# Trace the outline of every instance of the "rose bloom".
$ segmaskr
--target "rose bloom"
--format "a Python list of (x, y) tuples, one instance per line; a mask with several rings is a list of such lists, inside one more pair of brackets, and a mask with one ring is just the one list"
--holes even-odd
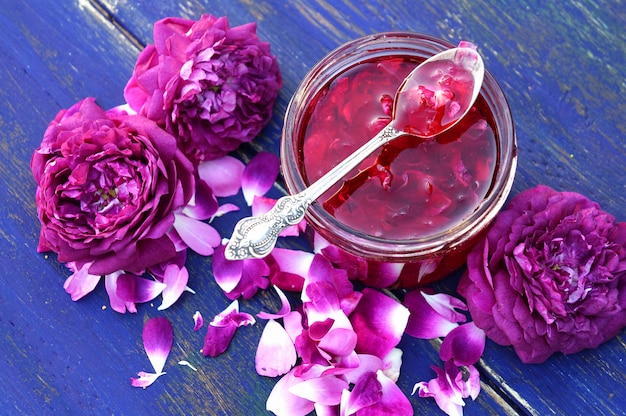
[(555, 352), (570, 354), (589, 348), (593, 348), (615, 336), (626, 326), (626, 222), (617, 223), (614, 217), (601, 210), (598, 204), (577, 193), (556, 191), (543, 185), (521, 193), (512, 199), (508, 207), (499, 214), (486, 236), (468, 255), (468, 268), (459, 285), (459, 292), (466, 297), (471, 315), (478, 327), (482, 328), (491, 339), (502, 345), (511, 345), (524, 363), (541, 363)]
[(74, 262), (77, 270), (91, 263), (88, 270), (90, 274), (101, 275), (122, 271), (141, 274), (147, 267), (172, 259), (176, 253), (176, 246), (168, 235), (174, 222), (174, 211), (186, 205), (193, 195), (194, 186), (193, 165), (177, 148), (175, 138), (145, 117), (114, 111), (106, 112), (96, 104), (93, 98), (86, 98), (68, 109), (60, 111), (44, 133), (43, 141), (32, 157), (31, 168), (37, 184), (36, 202), (41, 229), (38, 251), (55, 251), (60, 262)]
[(269, 121), (282, 79), (276, 59), (270, 52), (270, 44), (260, 41), (256, 34), (256, 24), (252, 23), (230, 28), (226, 17), (217, 18), (211, 15), (204, 15), (197, 21), (170, 17), (154, 23), (154, 44), (148, 45), (139, 56), (133, 74), (124, 91), (125, 98), (132, 109), (162, 125), (179, 140), (179, 145), (190, 158), (197, 161), (214, 159), (238, 148), (241, 143), (251, 141)]

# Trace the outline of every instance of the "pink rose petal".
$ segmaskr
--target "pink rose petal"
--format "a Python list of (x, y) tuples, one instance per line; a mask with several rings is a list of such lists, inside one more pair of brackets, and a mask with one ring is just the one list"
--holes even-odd
[[(77, 301), (94, 290), (101, 278), (101, 275), (94, 275), (87, 273), (92, 263), (87, 263), (80, 268), (82, 269), (76, 271), (66, 279), (63, 286), (67, 293), (70, 294), (73, 301)], [(67, 266), (70, 266), (69, 262)]]
[(144, 388), (144, 389), (153, 384), (157, 378), (166, 373), (149, 373), (141, 371), (138, 374), (139, 378), (131, 378), (131, 384), (133, 387)]
[(274, 377), (286, 374), (295, 365), (297, 357), (295, 347), (293, 342), (283, 327), (271, 318), (267, 323), (262, 333), (256, 353), (255, 360), (255, 367), (258, 374), (263, 376)]
[(245, 168), (241, 180), (243, 194), (248, 206), (252, 205), (255, 196), (262, 196), (269, 191), (276, 180), (279, 172), (279, 160), (277, 156), (272, 153), (266, 152), (260, 152), (252, 158)]
[(281, 301), (281, 308), (277, 313), (271, 314), (273, 313), (261, 312), (256, 315), (262, 319), (277, 319), (282, 318), (291, 312), (291, 306), (286, 296), (282, 290), (275, 286), (274, 288), (278, 294)]
[(158, 308), (158, 310), (163, 310), (168, 308), (175, 303), (186, 289), (189, 275), (187, 270), (184, 266), (180, 268), (175, 264), (171, 264), (166, 267), (163, 279), (163, 283), (166, 285), (162, 293), (163, 299), (162, 303)]
[(164, 367), (172, 346), (173, 340), (173, 330), (170, 321), (164, 317), (152, 318), (145, 323), (142, 335), (145, 351), (156, 373), (161, 373)]
[(223, 311), (216, 315), (208, 326), (207, 333), (205, 337), (202, 354), (206, 356), (216, 357), (224, 352), (228, 347), (238, 328), (245, 325), (250, 325), (255, 323), (254, 319), (250, 314), (239, 312), (239, 304), (236, 299)]
[(105, 288), (109, 297), (110, 304), (112, 309), (119, 313), (124, 313), (127, 311), (131, 313), (136, 313), (137, 311), (135, 303), (130, 301), (126, 301), (120, 298), (117, 294), (117, 281), (118, 277), (123, 273), (118, 272), (105, 276)]
[(473, 366), (469, 366), (470, 377), (464, 381), (464, 373), (450, 360), (445, 363), (444, 369), (434, 366), (430, 367), (436, 372), (437, 377), (427, 382), (422, 382), (415, 384), (414, 391), (419, 391), (419, 397), (433, 397), (440, 408), (449, 415), (459, 416), (463, 415), (464, 398), (471, 397), (474, 399), (478, 394), (480, 390), (480, 384), (478, 372)]
[(131, 385), (135, 387), (140, 387), (145, 388), (153, 384), (156, 379), (166, 373), (162, 372), (173, 343), (173, 330), (170, 322), (167, 318), (161, 317), (152, 318), (146, 322), (142, 334), (145, 351), (156, 373), (138, 372), (139, 378), (131, 378)]
[(224, 215), (231, 212), (235, 212), (239, 210), (239, 208), (237, 205), (230, 203), (226, 203), (220, 206), (219, 206), (217, 210), (211, 218), (211, 220)]
[(303, 380), (295, 376), (296, 368), (294, 368), (276, 383), (267, 399), (266, 405), (266, 409), (278, 416), (306, 416), (314, 410), (314, 402), (291, 393), (291, 387), (302, 382)]
[(349, 316), (358, 338), (356, 352), (371, 354), (383, 358), (398, 344), (405, 330), (409, 316), (408, 309), (392, 298), (374, 289), (366, 288), (362, 291), (363, 295), (354, 312)]
[(217, 283), (224, 292), (228, 293), (233, 291), (238, 285), (243, 273), (243, 261), (241, 260), (231, 261), (226, 259), (224, 254), (225, 252), (225, 245), (220, 245), (215, 250), (212, 260), (213, 261), (212, 266), (214, 277)]
[(218, 203), (212, 190), (206, 182), (202, 181), (197, 181), (196, 186), (196, 190), (192, 202), (183, 209), (183, 214), (189, 217), (200, 220), (206, 220), (214, 216), (218, 209)]
[(332, 406), (340, 404), (341, 396), (343, 390), (348, 388), (348, 383), (340, 378), (333, 376), (322, 376), (305, 380), (300, 383), (295, 384), (290, 387), (289, 390), (292, 394), (322, 405)]
[(373, 405), (380, 401), (383, 394), (381, 385), (376, 376), (376, 372), (367, 372), (358, 380), (350, 394), (346, 406), (345, 413), (348, 415), (354, 414), (362, 409)]
[(354, 351), (357, 341), (357, 334), (350, 328), (338, 328), (334, 329), (331, 329), (320, 341), (318, 345), (319, 348), (330, 354), (338, 356), (345, 356)]
[(451, 331), (458, 326), (458, 322), (466, 319), (464, 315), (453, 310), (457, 304), (453, 297), (444, 294), (434, 295), (430, 295), (419, 289), (415, 289), (407, 292), (403, 304), (408, 307), (411, 314), (407, 326), (406, 333), (414, 337), (422, 339), (432, 339), (440, 337), (444, 337)]
[(122, 300), (126, 302), (142, 303), (150, 301), (157, 297), (165, 289), (166, 285), (163, 283), (153, 280), (129, 274), (122, 274), (117, 277), (116, 284), (116, 295)]
[(199, 164), (198, 168), (198, 173), (201, 179), (207, 183), (213, 191), (214, 195), (221, 197), (226, 197), (236, 195), (241, 187), (242, 176), (245, 166), (241, 161), (231, 156), (224, 156), (217, 159), (204, 161)]
[(203, 327), (204, 321), (202, 316), (200, 312), (198, 311), (196, 311), (193, 316), (194, 324), (194, 331), (197, 331)]
[(440, 350), (440, 358), (444, 361), (453, 360), (456, 365), (466, 366), (475, 364), (480, 358), (485, 348), (486, 336), (484, 331), (476, 326), (473, 321), (459, 326), (451, 331), (443, 340)]
[(314, 254), (300, 250), (295, 250), (280, 248), (274, 248), (267, 258), (267, 261), (270, 267), (270, 279), (272, 284), (284, 290), (293, 291), (302, 291), (305, 277), (306, 277), (314, 257)]
[(174, 228), (181, 238), (192, 250), (201, 255), (208, 256), (214, 253), (214, 249), (221, 243), (221, 238), (218, 232), (210, 225), (202, 221), (194, 219), (182, 214), (175, 214)]

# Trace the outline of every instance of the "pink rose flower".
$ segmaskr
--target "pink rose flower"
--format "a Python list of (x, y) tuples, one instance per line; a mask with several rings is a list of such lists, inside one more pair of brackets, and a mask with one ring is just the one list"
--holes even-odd
[(86, 98), (67, 110), (62, 110), (48, 126), (40, 146), (33, 154), (31, 168), (38, 186), (36, 197), (38, 215), (41, 223), (39, 252), (52, 251), (58, 254), (58, 260), (69, 265), (84, 275), (105, 275), (120, 271), (141, 274), (148, 268), (173, 259), (178, 251), (171, 231), (175, 221), (175, 212), (185, 206), (194, 195), (195, 183), (192, 163), (176, 148), (176, 140), (151, 120), (137, 115), (129, 116), (117, 111), (106, 112), (96, 104), (93, 98)]
[(236, 149), (241, 143), (251, 141), (269, 121), (282, 79), (276, 59), (270, 52), (269, 43), (260, 41), (256, 34), (256, 24), (252, 23), (230, 28), (226, 17), (203, 15), (198, 21), (176, 18), (167, 18), (154, 23), (154, 44), (148, 45), (139, 56), (134, 72), (125, 89), (124, 94), (129, 106), (140, 114), (156, 121), (179, 140), (179, 147), (194, 161), (214, 159)]
[(524, 363), (540, 363), (556, 352), (571, 354), (587, 348), (594, 348), (618, 334), (626, 325), (626, 222), (617, 223), (614, 217), (600, 209), (598, 204), (577, 193), (556, 191), (544, 185), (518, 194), (499, 215), (486, 236), (469, 254), (467, 271), (460, 282), (459, 291), (467, 299), (469, 310), (477, 326), (483, 329), (490, 338), (502, 345), (511, 345)]

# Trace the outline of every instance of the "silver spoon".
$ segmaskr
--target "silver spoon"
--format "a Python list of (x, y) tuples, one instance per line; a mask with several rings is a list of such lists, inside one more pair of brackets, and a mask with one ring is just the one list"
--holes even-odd
[[(428, 139), (449, 129), (459, 122), (470, 109), (478, 96), (484, 76), (484, 65), (480, 56), (473, 45), (466, 42), (455, 48), (444, 51), (424, 61), (407, 76), (395, 95), (391, 122), (370, 140), (302, 192), (280, 198), (272, 209), (264, 215), (244, 218), (237, 223), (231, 238), (226, 246), (225, 257), (230, 260), (241, 260), (249, 258), (263, 258), (271, 252), (281, 231), (289, 226), (297, 224), (303, 219), (308, 206), (355, 168), (374, 151), (394, 139), (407, 134), (421, 138)], [(436, 110), (432, 106), (433, 102), (423, 94), (425, 88), (427, 94), (434, 92)]]

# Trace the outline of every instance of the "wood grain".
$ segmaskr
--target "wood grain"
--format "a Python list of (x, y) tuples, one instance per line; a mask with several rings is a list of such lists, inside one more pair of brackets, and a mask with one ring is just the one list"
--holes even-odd
[[(262, 149), (278, 153), (281, 125), (290, 98), (303, 76), (321, 57), (340, 44), (366, 34), (384, 31), (410, 30), (431, 34), (455, 43), (464, 38), (479, 45), (487, 67), (503, 87), (514, 115), (520, 151), (519, 164), (513, 194), (542, 182), (561, 190), (576, 190), (596, 200), (621, 221), (626, 221), (626, 181), (624, 177), (626, 158), (626, 81), (626, 9), (622, 1), (583, 0), (548, 3), (525, 0), (513, 4), (497, 0), (462, 1), (442, 3), (431, 0), (418, 2), (301, 0), (287, 3), (275, 0), (140, 2), (129, 0), (81, 0), (64, 2), (18, 0), (0, 5), (0, 158), (4, 174), (0, 176), (0, 185), (5, 191), (0, 207), (0, 326), (3, 332), (0, 349), (6, 360), (0, 370), (0, 402), (3, 414), (128, 414), (233, 415), (266, 414), (265, 401), (276, 380), (255, 375), (254, 352), (264, 323), (240, 329), (227, 354), (211, 360), (200, 355), (204, 332), (193, 332), (192, 314), (199, 309), (207, 320), (231, 303), (220, 292), (211, 275), (211, 260), (191, 255), (188, 266), (195, 295), (187, 294), (171, 309), (159, 313), (156, 305), (141, 305), (137, 314), (120, 315), (110, 309), (103, 287), (81, 301), (72, 302), (61, 286), (68, 272), (53, 256), (36, 253), (39, 229), (34, 200), (35, 186), (28, 163), (45, 129), (58, 111), (87, 96), (94, 96), (105, 109), (123, 103), (123, 91), (141, 47), (152, 42), (152, 23), (169, 15), (196, 19), (203, 13), (228, 16), (232, 26), (256, 20), (260, 37), (269, 42), (281, 65), (284, 83), (271, 123), (253, 144), (244, 147), (238, 154), (244, 161)], [(465, 414), (622, 415), (626, 406), (625, 333), (597, 349), (569, 356), (556, 355), (541, 365), (522, 365), (511, 349), (489, 342), (480, 366), (484, 389), (476, 402), (467, 402)], [(166, 315), (174, 325), (175, 343), (163, 377), (147, 390), (132, 389), (128, 380), (141, 370), (151, 371), (141, 343), (142, 325), (149, 317)], [(434, 377), (429, 365), (439, 365), (438, 343), (404, 337), (400, 345), (405, 354), (399, 385), (408, 396), (414, 383)], [(240, 305), (250, 313), (278, 308), (276, 295), (268, 291)], [(441, 414), (433, 401), (410, 397), (417, 415)], [(214, 225), (226, 236), (232, 228), (235, 218), (220, 218)], [(453, 292), (458, 272), (438, 286)], [(175, 364), (180, 360), (189, 360), (199, 371)], [(295, 247), (307, 246), (299, 240), (288, 243)], [(280, 185), (272, 191), (275, 197), (282, 192)]]

